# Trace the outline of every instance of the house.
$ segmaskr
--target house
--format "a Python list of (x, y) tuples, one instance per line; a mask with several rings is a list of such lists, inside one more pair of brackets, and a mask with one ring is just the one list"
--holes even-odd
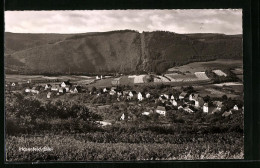
[(182, 92), (179, 96), (179, 99), (183, 99), (187, 97), (187, 93), (186, 92)]
[(231, 109), (229, 112), (225, 111), (222, 115), (222, 117), (227, 117), (231, 115), (232, 113)]
[(61, 93), (66, 93), (66, 89), (62, 87), (60, 87), (58, 92)]
[(198, 100), (198, 94), (195, 94), (193, 93), (189, 95), (189, 99), (190, 101), (194, 100), (194, 102), (197, 98)]
[(238, 106), (236, 104), (233, 108), (234, 110), (238, 110)]
[(155, 111), (157, 113), (164, 116), (166, 115), (166, 111), (165, 107), (161, 106), (158, 106)]
[(179, 107), (178, 105), (178, 110), (181, 109), (183, 109), (183, 106), (181, 104)]
[(208, 107), (208, 103), (204, 103), (203, 107), (203, 111), (204, 113), (208, 113), (209, 111)]
[(128, 96), (129, 95), (129, 91), (123, 91), (123, 96)]
[(159, 97), (159, 100), (163, 103), (165, 103), (167, 99), (166, 97), (162, 95), (162, 96)]
[(142, 101), (144, 98), (143, 94), (144, 96), (144, 94), (140, 92), (139, 92), (137, 96), (137, 99), (140, 101)]
[(51, 87), (51, 91), (59, 91), (59, 90), (58, 86), (55, 86), (55, 85)]
[(105, 87), (107, 88), (103, 88), (103, 93), (107, 93), (109, 90), (109, 88)]
[(71, 87), (73, 85), (68, 81), (70, 80), (66, 81), (65, 81), (61, 83), (61, 87), (63, 88), (67, 87)]
[(39, 94), (39, 89), (38, 91), (36, 87), (33, 87), (31, 90), (32, 94), (33, 93)]
[(170, 99), (173, 100), (175, 99), (174, 95), (171, 95)]
[(50, 89), (51, 87), (51, 85), (50, 84), (46, 84), (44, 88), (44, 90)]
[(31, 92), (31, 89), (30, 88), (26, 88), (25, 91), (27, 93)]
[(47, 98), (49, 99), (50, 98), (52, 93), (50, 92), (47, 93)]
[(105, 126), (112, 125), (112, 123), (107, 121), (97, 121), (95, 122), (101, 125), (101, 126)]
[(120, 120), (125, 120), (125, 114), (123, 113), (120, 118)]
[(111, 90), (112, 91), (117, 91), (117, 88), (116, 87), (112, 87)]
[(13, 82), (12, 81), (11, 86), (13, 86), (13, 87), (17, 85), (18, 83)]
[(116, 91), (114, 90), (112, 90), (108, 93), (111, 95), (115, 95), (116, 93)]
[(150, 114), (150, 112), (143, 112), (142, 115), (144, 115), (149, 116)]
[(167, 99), (169, 99), (169, 95), (167, 94), (162, 94), (161, 97), (163, 96)]
[(151, 97), (150, 93), (147, 93), (146, 96), (147, 99)]
[(171, 100), (173, 106), (177, 106), (177, 101), (173, 99), (174, 100)]
[(131, 99), (137, 94), (136, 91), (130, 91), (129, 94), (130, 99)]
[(204, 101), (203, 98), (199, 97), (198, 97), (194, 100), (195, 102), (195, 107), (200, 107), (204, 105)]
[(79, 93), (80, 87), (78, 86), (73, 86), (70, 90), (71, 93)]
[(96, 76), (96, 80), (99, 80), (101, 78), (98, 76)]
[(118, 93), (117, 91), (117, 96), (119, 97), (123, 95), (123, 92), (119, 91)]

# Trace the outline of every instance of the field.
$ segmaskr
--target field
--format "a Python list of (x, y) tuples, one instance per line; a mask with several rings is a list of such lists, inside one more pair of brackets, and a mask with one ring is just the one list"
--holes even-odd
[[(204, 140), (199, 141), (194, 138), (191, 141), (184, 144), (160, 143), (127, 143), (123, 142), (115, 143), (93, 142), (86, 140), (85, 135), (46, 135), (38, 137), (30, 136), (32, 137), (21, 137), (9, 136), (7, 139), (7, 161), (20, 161), (21, 158), (26, 158), (25, 161), (38, 161), (36, 160), (45, 161), (84, 161), (88, 160), (97, 161), (103, 161), (138, 160), (136, 161), (145, 160), (187, 160), (210, 159), (238, 159), (243, 158), (243, 150), (239, 148), (243, 145), (242, 140), (240, 143), (236, 143), (231, 141), (227, 144), (222, 140), (216, 140), (217, 139), (224, 139), (225, 136), (216, 134), (215, 137), (215, 142), (208, 141), (204, 142)], [(37, 152), (28, 152), (18, 151), (19, 147), (37, 147), (46, 146), (46, 144), (51, 144), (47, 147), (54, 149), (51, 151), (41, 153)], [(179, 138), (175, 135), (175, 139)], [(208, 137), (204, 137), (205, 140)], [(231, 144), (235, 143), (235, 146)]]
[(178, 67), (176, 67), (168, 69), (169, 72), (178, 71), (182, 72), (186, 72), (193, 73), (201, 71), (206, 71), (208, 69), (219, 69), (242, 67), (243, 62), (241, 61), (243, 60), (235, 60), (221, 59), (217, 59), (219, 60), (204, 62), (196, 62), (185, 65)]

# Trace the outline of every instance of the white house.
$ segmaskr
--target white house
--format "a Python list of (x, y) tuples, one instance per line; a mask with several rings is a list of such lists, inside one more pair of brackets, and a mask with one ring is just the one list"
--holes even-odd
[(238, 106), (236, 104), (233, 108), (234, 110), (238, 110)]
[(123, 93), (121, 92), (117, 92), (117, 96), (119, 97), (123, 95)]
[(100, 79), (99, 76), (96, 76), (96, 80), (99, 80)]
[(125, 120), (125, 114), (123, 113), (120, 118), (120, 120)]
[(137, 96), (137, 98), (140, 102), (141, 101), (143, 100), (143, 96), (141, 92), (139, 92)]
[(116, 93), (116, 91), (112, 90), (108, 93), (111, 95), (115, 95)]
[(30, 88), (26, 88), (25, 91), (27, 93), (31, 92), (31, 89)]
[(61, 87), (59, 89), (59, 93), (65, 93), (66, 91), (66, 89)]
[(146, 98), (150, 98), (151, 97), (150, 93), (147, 93), (146, 96)]
[(175, 98), (172, 94), (170, 98), (172, 100), (174, 100)]
[(104, 88), (103, 91), (104, 93), (108, 92), (108, 88)]
[(203, 107), (203, 111), (204, 113), (208, 113), (208, 103), (204, 103)]
[(166, 115), (166, 111), (165, 107), (161, 106), (158, 106), (155, 111), (157, 112), (155, 113), (157, 113), (164, 116)]
[(150, 114), (150, 112), (143, 112), (142, 115), (144, 115), (149, 116)]
[(62, 82), (61, 87), (65, 88), (67, 85), (66, 86), (65, 82)]
[(51, 91), (58, 91), (60, 89), (56, 86), (52, 86), (51, 89)]
[(50, 98), (52, 93), (50, 92), (47, 93), (47, 98), (49, 99)]
[(172, 101), (172, 105), (175, 106), (177, 106), (177, 104), (176, 100), (173, 99)]
[(129, 94), (129, 98), (132, 99), (136, 93), (135, 91), (130, 91)]
[(61, 87), (65, 88), (66, 87), (71, 87), (72, 85), (69, 81), (65, 81), (61, 83)]

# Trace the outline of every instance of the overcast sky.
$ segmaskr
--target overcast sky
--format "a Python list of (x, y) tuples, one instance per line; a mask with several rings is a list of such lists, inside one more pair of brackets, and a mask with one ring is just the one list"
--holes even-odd
[(122, 30), (127, 29), (136, 30), (140, 32), (147, 31), (164, 30), (179, 33), (212, 33), (235, 34), (242, 34), (242, 10), (225, 9), (221, 10), (217, 9), (208, 10), (202, 9), (198, 9), (194, 10), (108, 10), (64, 11), (5, 11), (5, 32), (26, 33), (74, 33), (97, 32), (102, 32), (114, 30)]

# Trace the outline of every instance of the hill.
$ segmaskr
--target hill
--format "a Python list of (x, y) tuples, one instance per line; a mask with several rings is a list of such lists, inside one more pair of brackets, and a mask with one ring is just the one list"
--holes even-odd
[(167, 69), (176, 65), (182, 65), (190, 62), (199, 61), (205, 61), (222, 58), (229, 58), (242, 59), (242, 35), (208, 34), (178, 34), (171, 32), (158, 31), (138, 33), (140, 32), (129, 30), (118, 31), (77, 34), (27, 34), (5, 33), (5, 67), (6, 73), (42, 74), (48, 74), (71, 73), (75, 74), (90, 73), (108, 73), (113, 72), (124, 73), (155, 72), (160, 73), (166, 71)]

